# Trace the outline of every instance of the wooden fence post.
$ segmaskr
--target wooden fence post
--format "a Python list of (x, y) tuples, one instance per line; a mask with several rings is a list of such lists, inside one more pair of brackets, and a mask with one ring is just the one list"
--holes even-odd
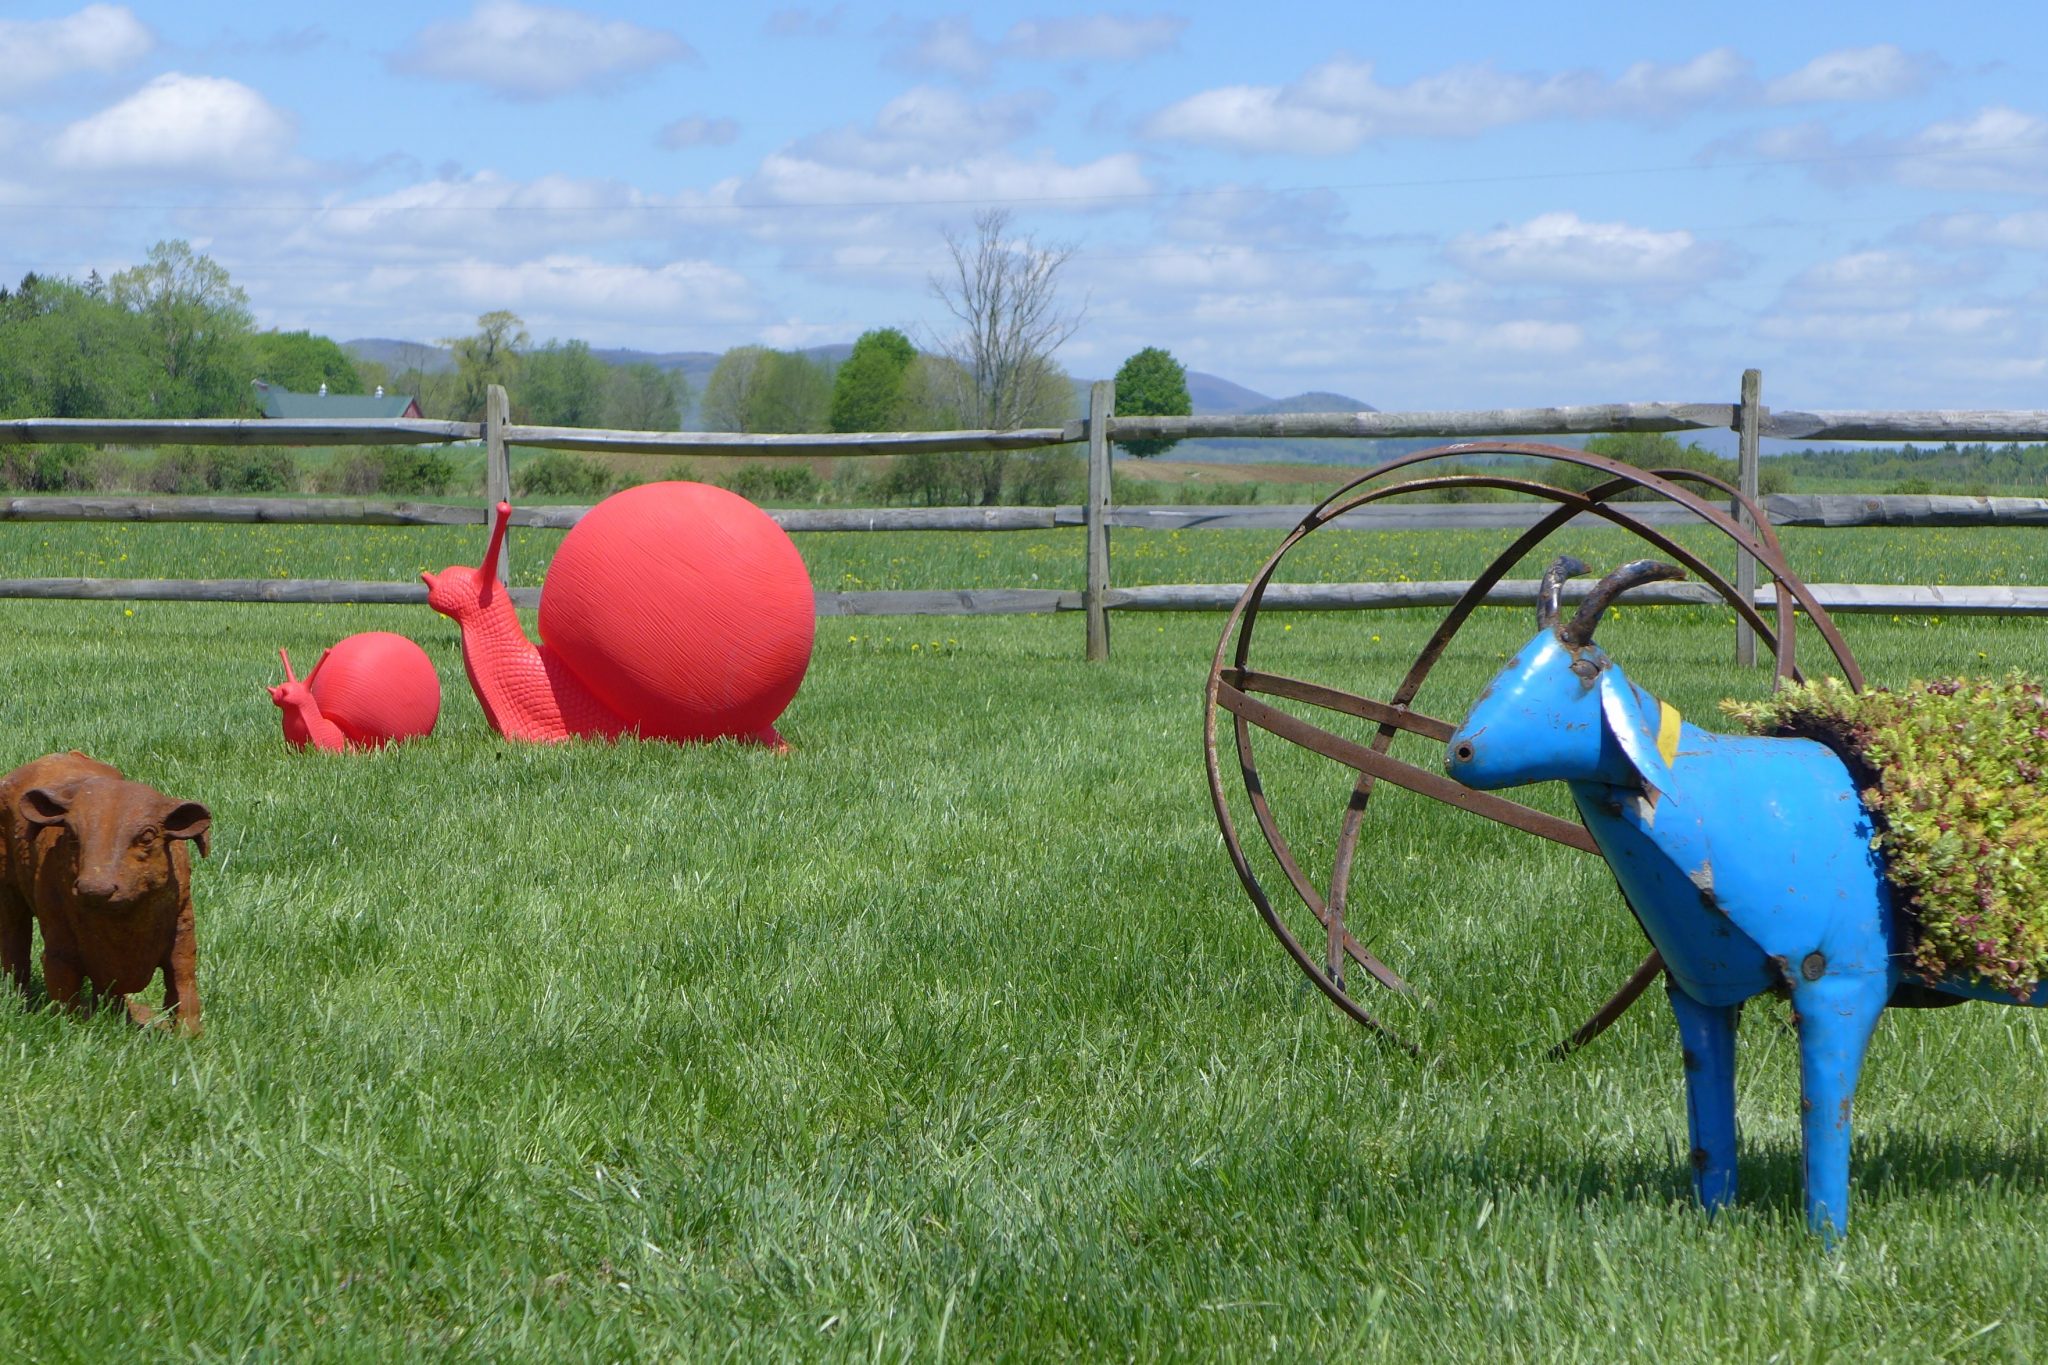
[[(1753, 501), (1759, 496), (1759, 451), (1761, 374), (1759, 369), (1746, 369), (1742, 375), (1740, 404), (1737, 410), (1738, 450), (1738, 487), (1744, 496)], [(1757, 590), (1757, 561), (1745, 551), (1737, 550), (1736, 586), (1743, 599), (1754, 604)], [(1748, 621), (1737, 618), (1736, 661), (1739, 667), (1755, 667), (1757, 663), (1756, 635)], [(1745, 509), (1738, 514), (1739, 523), (1753, 534), (1757, 529), (1753, 519)]]
[[(511, 499), (511, 483), (508, 450), (503, 430), (510, 424), (508, 394), (503, 386), (491, 385), (487, 389), (487, 398), (484, 419), (484, 438), (486, 455), (485, 484), (486, 503), (485, 524), (489, 525), (497, 503)], [(506, 542), (501, 548), (497, 569), (499, 580), (509, 586), (511, 577), (509, 563), (511, 549), (508, 534)]]
[(1098, 381), (1091, 386), (1088, 427), (1087, 499), (1084, 511), (1086, 543), (1086, 586), (1085, 590), (1086, 658), (1092, 662), (1109, 658), (1109, 626), (1106, 604), (1109, 582), (1108, 518), (1111, 500), (1111, 465), (1108, 429), (1114, 406), (1114, 382)]

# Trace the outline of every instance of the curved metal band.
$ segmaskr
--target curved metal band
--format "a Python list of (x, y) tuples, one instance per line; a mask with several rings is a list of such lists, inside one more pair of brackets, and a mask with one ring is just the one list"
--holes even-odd
[[(1456, 444), (1413, 453), (1374, 467), (1324, 499), (1285, 538), (1231, 610), (1214, 656), (1206, 695), (1204, 741), (1211, 795), (1234, 869), (1268, 926), (1316, 987), (1354, 1019), (1416, 1051), (1352, 1000), (1342, 980), (1344, 959), (1356, 960), (1384, 985), (1405, 991), (1406, 983), (1359, 945), (1345, 923), (1346, 896), (1363, 816), (1377, 777), (1383, 776), (1442, 800), (1452, 796), (1436, 789), (1449, 778), (1385, 756), (1395, 734), (1404, 730), (1441, 738), (1450, 726), (1408, 707), (1461, 624), (1516, 562), (1574, 517), (1590, 512), (1660, 548), (1712, 586), (1774, 649), (1780, 678), (1795, 678), (1793, 604), (1806, 609), (1853, 687), (1862, 687), (1860, 671), (1828, 615), (1789, 567), (1766, 514), (1751, 500), (1712, 476), (1677, 470), (1648, 472), (1562, 446), (1503, 442)], [(1560, 504), (1501, 552), (1446, 615), (1388, 703), (1250, 668), (1250, 645), (1266, 589), (1287, 554), (1308, 534), (1351, 510), (1391, 497), (1457, 487), (1485, 487), (1526, 494)], [(1253, 724), (1360, 770), (1342, 823), (1327, 896), (1306, 876), (1275, 822), (1258, 773), (1250, 732)], [(1750, 552), (1778, 582), (1775, 631), (1726, 579), (1660, 531), (1607, 504), (1620, 493), (1639, 486), (1684, 507)], [(1258, 824), (1293, 889), (1326, 931), (1326, 962), (1318, 965), (1284, 924), (1244, 854), (1221, 781), (1215, 717), (1219, 706), (1232, 712), (1240, 772)], [(1485, 453), (1520, 454), (1562, 461), (1611, 475), (1582, 494), (1526, 479), (1474, 474), (1437, 475), (1370, 489), (1370, 481), (1423, 462)], [(1245, 697), (1249, 692), (1267, 692), (1379, 722), (1368, 749)], [(1584, 832), (1560, 839), (1555, 818), (1503, 798), (1472, 792), (1454, 803), (1515, 827), (1584, 848)], [(1627, 1008), (1662, 968), (1654, 953), (1559, 1050), (1582, 1046)], [(1684, 482), (1709, 486), (1749, 512), (1759, 529), (1753, 535), (1721, 509), (1682, 488)]]

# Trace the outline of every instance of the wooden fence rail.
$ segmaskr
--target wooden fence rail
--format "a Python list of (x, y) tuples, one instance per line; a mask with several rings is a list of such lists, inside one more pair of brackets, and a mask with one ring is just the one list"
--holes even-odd
[[(487, 521), (483, 507), (437, 503), (233, 497), (111, 497), (35, 496), (0, 499), (0, 522), (154, 522), (417, 526), (475, 526)], [(1946, 495), (1774, 494), (1761, 499), (1769, 521), (1776, 527), (1991, 527), (2048, 526), (2048, 498)], [(1085, 505), (1045, 507), (765, 508), (783, 529), (794, 532), (933, 531), (1034, 531), (1085, 526)], [(1554, 509), (1534, 502), (1444, 503), (1382, 501), (1343, 515), (1331, 524), (1349, 530), (1525, 529)], [(1109, 529), (1290, 531), (1312, 508), (1305, 504), (1184, 505), (1110, 505), (1102, 518)], [(510, 525), (523, 528), (569, 529), (590, 510), (584, 505), (514, 507)], [(1629, 515), (1650, 525), (1671, 526), (1699, 520), (1690, 511), (1671, 503), (1629, 503)], [(1610, 526), (1602, 517), (1575, 517), (1573, 526)]]
[[(1085, 528), (1086, 568), (1083, 588), (816, 593), (819, 615), (914, 615), (1084, 611), (1088, 658), (1108, 657), (1110, 610), (1219, 610), (1234, 604), (1242, 585), (1162, 585), (1116, 589), (1109, 582), (1108, 532), (1113, 528), (1287, 530), (1299, 522), (1307, 506), (1116, 507), (1109, 498), (1111, 444), (1138, 439), (1473, 439), (1729, 430), (1738, 432), (1740, 478), (1754, 489), (1760, 439), (1927, 442), (2048, 440), (2048, 411), (1771, 411), (1760, 402), (1760, 375), (1750, 370), (1736, 403), (1635, 403), (1489, 410), (1167, 417), (1115, 416), (1111, 385), (1094, 385), (1086, 418), (1059, 426), (1018, 430), (781, 435), (635, 432), (513, 424), (504, 390), (492, 387), (483, 423), (404, 419), (177, 420), (0, 419), (0, 446), (27, 443), (313, 446), (482, 443), (488, 502), (509, 495), (511, 446), (614, 454), (833, 457), (1024, 450), (1086, 442), (1089, 498), (1081, 507), (778, 509), (769, 512), (785, 529), (801, 532), (904, 530), (1003, 531)], [(0, 521), (99, 521), (428, 526), (482, 525), (484, 508), (422, 502), (327, 499), (51, 497), (0, 499)], [(423, 603), (423, 584), (334, 580), (136, 580), (0, 579), (0, 598), (366, 603)], [(2048, 526), (2048, 498), (1780, 494), (1761, 501), (1776, 526)], [(1837, 612), (2048, 614), (2048, 587), (1812, 585), (1821, 604)], [(1345, 530), (1525, 528), (1551, 508), (1527, 503), (1428, 504), (1380, 502), (1339, 519)], [(1463, 583), (1278, 585), (1267, 604), (1279, 609), (1328, 610), (1445, 606), (1458, 599)], [(560, 529), (574, 524), (586, 507), (515, 508), (514, 526)], [(1649, 586), (1637, 595), (1647, 603), (1715, 601), (1701, 585)], [(1675, 505), (1637, 504), (1630, 513), (1659, 526), (1693, 519)], [(1526, 605), (1533, 600), (1534, 582), (1503, 582), (1487, 601)], [(1753, 658), (1753, 639), (1738, 629), (1738, 656)], [(532, 607), (539, 590), (516, 589), (514, 602)], [(1755, 591), (1761, 606), (1774, 602), (1769, 586)]]

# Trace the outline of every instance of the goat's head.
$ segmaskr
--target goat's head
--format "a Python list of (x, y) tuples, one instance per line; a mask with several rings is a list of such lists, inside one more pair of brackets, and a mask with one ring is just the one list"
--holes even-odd
[(1684, 577), (1677, 567), (1644, 559), (1626, 564), (1599, 580), (1569, 621), (1561, 617), (1560, 598), (1563, 581), (1587, 571), (1584, 563), (1567, 556), (1555, 561), (1542, 576), (1538, 605), (1538, 632), (1484, 691), (1447, 746), (1446, 770), (1454, 779), (1474, 788), (1491, 789), (1545, 780), (1588, 781), (1665, 791), (1671, 778), (1658, 748), (1661, 703), (1636, 689), (1591, 638), (1603, 611), (1620, 593), (1643, 583)]

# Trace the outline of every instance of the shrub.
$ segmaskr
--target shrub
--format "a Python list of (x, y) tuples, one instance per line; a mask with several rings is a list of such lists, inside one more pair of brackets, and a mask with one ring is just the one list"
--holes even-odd
[(454, 478), (454, 465), (444, 453), (428, 447), (382, 447), (352, 452), (333, 466), (321, 481), (324, 489), (349, 495), (392, 494), (415, 495), (444, 493)]
[(2048, 699), (2040, 682), (2015, 671), (2002, 680), (1915, 681), (1902, 690), (1873, 689), (1857, 695), (1837, 678), (1789, 688), (1754, 704), (1723, 702), (1723, 709), (1753, 732), (1803, 736), (1824, 742), (1847, 762), (1877, 827), (1876, 840), (1895, 890), (1916, 920), (1915, 965), (1930, 977), (1969, 973), (2025, 999), (2048, 972), (2048, 814), (2042, 811), (2038, 790), (2048, 767)]
[(297, 465), (288, 451), (274, 447), (227, 448), (213, 453), (212, 485), (223, 492), (248, 494), (290, 492), (297, 488)]
[(971, 469), (954, 457), (936, 452), (920, 451), (893, 458), (887, 470), (871, 485), (883, 502), (892, 504), (899, 500), (927, 506), (969, 505), (978, 501), (979, 483)]
[(567, 452), (549, 450), (542, 453), (520, 467), (515, 473), (514, 488), (521, 496), (558, 496), (596, 500), (611, 490), (611, 474), (605, 467)]
[(53, 446), (9, 447), (0, 456), (0, 482), (11, 488), (33, 492), (60, 492), (93, 489), (97, 484), (97, 464), (94, 450), (82, 445), (65, 444)]
[(1086, 469), (1082, 457), (1057, 447), (1023, 453), (1009, 463), (1009, 503), (1026, 506), (1050, 506), (1079, 501), (1085, 497)]
[(752, 501), (814, 502), (822, 485), (815, 472), (806, 464), (749, 464), (731, 471), (719, 481), (722, 486)]

